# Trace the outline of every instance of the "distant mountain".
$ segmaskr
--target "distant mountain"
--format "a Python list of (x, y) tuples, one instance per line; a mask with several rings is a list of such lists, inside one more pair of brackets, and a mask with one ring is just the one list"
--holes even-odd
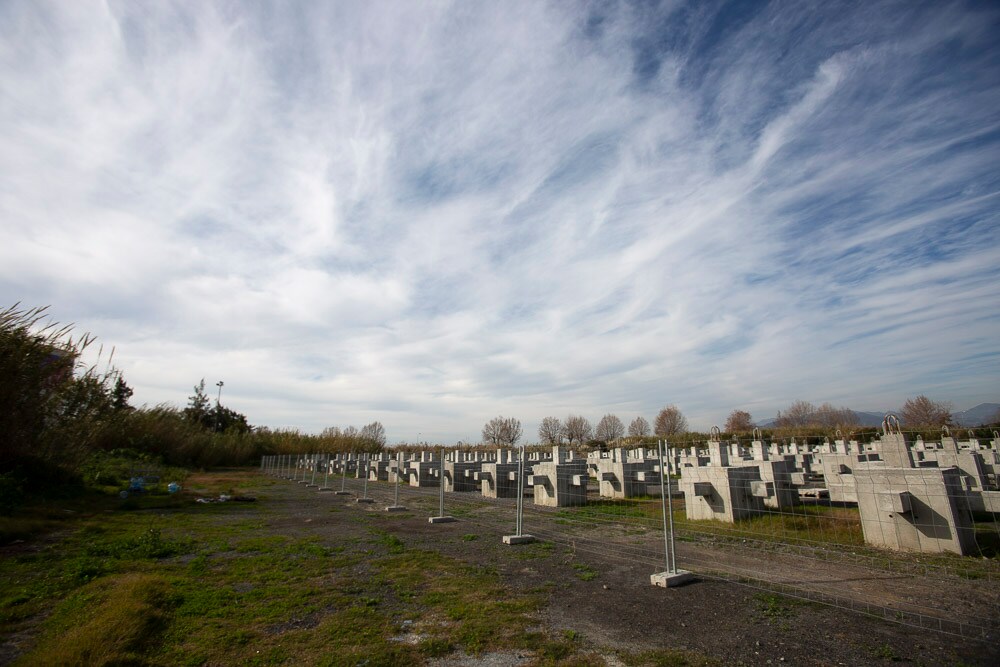
[[(1000, 403), (983, 403), (967, 410), (953, 412), (953, 418), (956, 425), (967, 427), (972, 427), (992, 423), (1000, 407)], [(860, 426), (869, 427), (876, 427), (881, 426), (884, 416), (888, 413), (899, 415), (901, 410), (893, 410), (881, 412), (868, 412), (851, 410), (857, 418)], [(770, 418), (757, 422), (757, 426), (764, 428), (773, 428), (776, 418)]]
[(956, 424), (961, 426), (972, 427), (992, 423), (1000, 409), (1000, 404), (996, 403), (983, 403), (964, 411), (954, 412), (952, 416)]

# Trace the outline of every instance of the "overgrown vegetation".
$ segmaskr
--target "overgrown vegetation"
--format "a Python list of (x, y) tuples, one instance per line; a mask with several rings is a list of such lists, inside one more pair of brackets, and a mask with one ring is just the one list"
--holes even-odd
[(128, 403), (133, 393), (121, 373), (99, 351), (96, 364), (86, 365), (83, 360), (95, 342), (91, 335), (73, 336), (72, 327), (51, 322), (44, 308), (25, 309), (16, 305), (0, 312), (0, 434), (0, 515), (10, 515), (18, 505), (37, 497), (78, 492), (86, 485), (110, 492), (120, 486), (121, 480), (100, 479), (92, 472), (108, 469), (106, 453), (151, 466), (175, 466), (197, 468), (246, 465), (260, 460), (262, 455), (352, 451), (378, 451), (384, 443), (384, 430), (378, 421), (361, 429), (329, 429), (321, 435), (307, 435), (294, 430), (252, 429), (245, 416), (206, 396), (204, 380), (196, 385), (185, 409), (162, 406), (136, 408)]

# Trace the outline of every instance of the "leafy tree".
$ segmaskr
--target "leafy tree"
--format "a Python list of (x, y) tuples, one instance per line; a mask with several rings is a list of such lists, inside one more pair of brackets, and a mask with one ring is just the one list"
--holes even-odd
[(205, 391), (205, 381), (203, 377), (199, 384), (194, 386), (194, 394), (189, 397), (187, 406), (184, 410), (184, 415), (189, 421), (207, 426), (207, 419), (210, 413), (210, 401)]
[(244, 415), (218, 403), (207, 417), (210, 423), (202, 424), (218, 433), (232, 432), (237, 433), (247, 433), (252, 430), (245, 415)]
[(538, 432), (539, 439), (543, 444), (550, 445), (557, 445), (561, 443), (563, 436), (562, 425), (559, 419), (554, 417), (545, 417), (542, 421), (539, 427)]
[(674, 405), (670, 405), (665, 407), (659, 412), (655, 421), (655, 433), (659, 436), (671, 436), (687, 432), (688, 428), (688, 424), (686, 419), (679, 409)]
[(623, 437), (625, 433), (625, 428), (622, 422), (616, 415), (610, 414), (606, 414), (599, 422), (596, 428), (595, 433), (596, 439), (606, 443), (613, 442)]
[(566, 419), (563, 425), (563, 434), (570, 445), (577, 444), (581, 445), (591, 439), (592, 435), (592, 428), (590, 422), (585, 417), (577, 415), (569, 415)]
[(645, 437), (651, 434), (651, 427), (648, 421), (641, 416), (638, 416), (630, 422), (628, 429), (629, 436), (634, 437)]
[(111, 394), (112, 400), (112, 406), (115, 411), (128, 411), (134, 409), (129, 404), (129, 400), (134, 393), (132, 388), (128, 386), (123, 377), (119, 374), (116, 380)]
[(182, 413), (189, 422), (199, 425), (206, 430), (221, 433), (227, 432), (244, 433), (250, 432), (251, 428), (245, 415), (223, 406), (218, 402), (212, 408), (210, 400), (205, 391), (205, 381), (203, 377), (198, 385), (194, 385), (194, 394), (189, 397), (189, 403)]
[(730, 414), (726, 421), (724, 429), (725, 433), (738, 433), (750, 431), (755, 427), (750, 413), (742, 410), (733, 410)]
[(379, 450), (386, 445), (386, 436), (384, 427), (380, 422), (376, 421), (363, 427), (360, 432), (360, 438), (365, 445), (379, 449)]
[(951, 403), (933, 401), (924, 395), (920, 395), (915, 398), (906, 401), (901, 411), (901, 420), (903, 425), (910, 428), (938, 427), (952, 424)]

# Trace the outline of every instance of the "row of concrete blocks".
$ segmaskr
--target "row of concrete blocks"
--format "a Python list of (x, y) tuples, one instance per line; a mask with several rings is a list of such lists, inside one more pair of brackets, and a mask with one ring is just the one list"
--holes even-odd
[[(502, 449), (493, 456), (469, 456), (459, 452), (442, 460), (429, 452), (407, 458), (379, 455), (303, 456), (284, 464), (294, 468), (303, 483), (311, 480), (315, 471), (320, 475), (344, 475), (376, 481), (400, 482), (415, 487), (439, 487), (443, 480), (445, 492), (480, 492), (487, 498), (512, 498), (517, 496), (517, 475), (521, 465), (512, 451)], [(641, 450), (630, 455), (623, 449), (614, 450), (603, 457), (584, 459), (555, 446), (548, 457), (535, 452), (525, 459), (525, 486), (532, 489), (535, 504), (560, 507), (586, 504), (590, 478), (597, 478), (600, 496), (610, 498), (633, 497), (660, 488), (659, 462), (647, 459)]]
[[(996, 451), (989, 448), (962, 448), (953, 440), (945, 437), (940, 445), (915, 451), (901, 433), (887, 433), (864, 449), (850, 454), (816, 452), (814, 464), (824, 471), (821, 478), (833, 502), (857, 504), (867, 544), (907, 551), (971, 553), (976, 550), (972, 512), (1000, 512), (1000, 492), (996, 488)], [(688, 519), (710, 519), (732, 522), (797, 502), (795, 482), (805, 479), (794, 456), (762, 461), (729, 461), (724, 443), (710, 444), (710, 464), (682, 466), (682, 487)]]

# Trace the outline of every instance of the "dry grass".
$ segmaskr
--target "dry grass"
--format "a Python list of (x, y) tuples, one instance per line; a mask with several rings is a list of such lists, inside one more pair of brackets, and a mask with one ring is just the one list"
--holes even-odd
[(147, 574), (131, 573), (102, 579), (82, 588), (63, 606), (61, 618), (54, 619), (50, 635), (35, 651), (24, 656), (17, 664), (34, 665), (92, 666), (134, 664), (143, 662), (141, 656), (157, 643), (168, 618), (167, 610), (171, 604), (168, 584), (163, 578)]

